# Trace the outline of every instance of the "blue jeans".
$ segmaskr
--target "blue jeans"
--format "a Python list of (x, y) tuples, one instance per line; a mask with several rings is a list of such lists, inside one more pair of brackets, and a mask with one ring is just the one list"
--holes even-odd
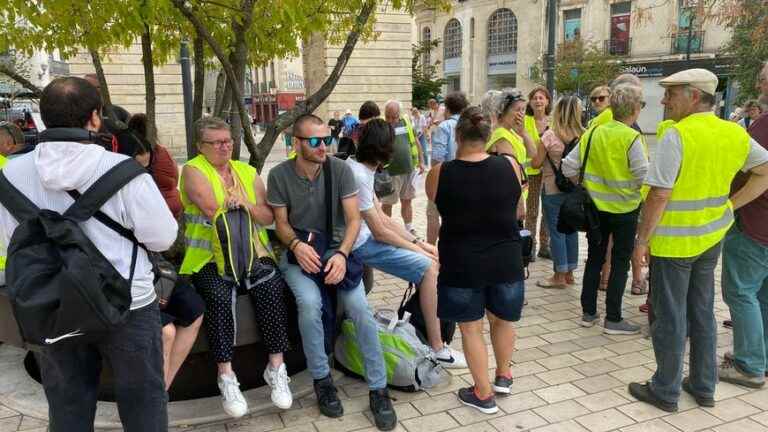
[(544, 216), (550, 236), (550, 251), (555, 272), (562, 273), (570, 272), (576, 269), (578, 265), (578, 233), (566, 235), (557, 231), (557, 227), (559, 210), (567, 194), (560, 193), (549, 195), (543, 193), (542, 188), (542, 205)]
[(423, 156), (422, 161), (424, 165), (429, 165), (429, 161), (428, 144), (426, 136), (427, 135), (421, 134), (418, 138), (422, 151)]
[(354, 250), (355, 255), (366, 265), (381, 271), (417, 285), (420, 284), (426, 272), (432, 264), (432, 260), (426, 256), (409, 250), (400, 248), (380, 242), (371, 237), (364, 243)]
[(652, 341), (657, 365), (657, 369), (651, 380), (651, 389), (658, 398), (670, 403), (676, 403), (679, 398), (683, 374), (686, 334), (690, 336), (690, 357), (689, 370), (691, 387), (694, 393), (703, 397), (713, 397), (717, 380), (716, 335), (716, 324), (714, 314), (714, 273), (722, 245), (719, 243), (700, 255), (689, 258), (665, 258), (652, 256), (650, 265), (652, 294), (651, 299), (655, 319), (651, 327)]
[[(285, 279), (296, 299), (299, 314), (298, 321), (304, 351), (311, 376), (316, 380), (324, 378), (330, 374), (328, 358), (325, 351), (324, 334), (321, 311), (322, 301), (319, 289), (313, 280), (303, 274), (300, 266), (291, 264), (287, 261), (287, 254), (284, 254), (279, 265)], [(378, 329), (366, 299), (364, 286), (362, 280), (357, 288), (350, 290), (337, 290), (339, 302), (343, 305), (344, 312), (354, 323), (358, 345), (363, 355), (366, 380), (371, 390), (386, 388), (386, 372), (383, 355), (378, 336)]]
[(768, 368), (768, 265), (768, 247), (756, 242), (744, 234), (734, 225), (727, 235), (723, 244), (723, 264), (722, 279), (723, 297), (730, 310), (733, 327), (734, 358), (739, 368), (748, 375), (762, 376)]

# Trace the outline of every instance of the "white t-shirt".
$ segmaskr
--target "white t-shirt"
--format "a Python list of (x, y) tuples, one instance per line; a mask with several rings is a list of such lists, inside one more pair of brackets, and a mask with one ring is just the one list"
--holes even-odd
[[(347, 163), (350, 167), (354, 175), (356, 183), (358, 187), (358, 205), (361, 213), (373, 208), (375, 195), (374, 188), (374, 171), (363, 164), (358, 162), (352, 158), (348, 158)], [(364, 244), (367, 240), (371, 238), (372, 234), (364, 219), (362, 221), (361, 226), (356, 240), (353, 246), (353, 250)]]

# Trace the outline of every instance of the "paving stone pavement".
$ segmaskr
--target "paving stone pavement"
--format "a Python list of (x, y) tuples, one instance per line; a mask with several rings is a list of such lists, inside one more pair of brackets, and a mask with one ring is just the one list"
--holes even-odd
[[(768, 432), (768, 389), (753, 390), (724, 383), (718, 384), (715, 408), (699, 408), (687, 393), (681, 394), (680, 413), (670, 414), (634, 400), (627, 392), (628, 382), (649, 379), (655, 369), (654, 356), (648, 334), (647, 317), (638, 311), (646, 296), (625, 295), (624, 312), (626, 318), (643, 326), (643, 334), (635, 336), (603, 336), (601, 327), (581, 328), (578, 323), (580, 317), (579, 286), (558, 290), (538, 288), (534, 282), (551, 274), (551, 261), (539, 260), (531, 266), (530, 278), (526, 283), (526, 296), (529, 302), (518, 325), (517, 351), (513, 355), (515, 383), (510, 396), (498, 398), (499, 414), (486, 415), (461, 405), (456, 398), (456, 389), (473, 383), (468, 370), (450, 370), (452, 381), (446, 387), (415, 393), (392, 392), (399, 420), (398, 432), (506, 432), (517, 431), (554, 432), (665, 432), (669, 431)], [(345, 377), (337, 382), (345, 409), (345, 416), (340, 419), (329, 419), (320, 416), (313, 396), (296, 401), (292, 409), (284, 411), (277, 410), (232, 422), (193, 428), (176, 428), (173, 432), (320, 432), (375, 431), (368, 405), (367, 389), (363, 382)], [(406, 287), (404, 282), (377, 272), (375, 288), (369, 297), (371, 307), (396, 309)], [(41, 432), (46, 430), (46, 424), (0, 406), (0, 432), (30, 431)], [(425, 201), (421, 187), (415, 205), (415, 226), (419, 232), (425, 233)], [(732, 348), (732, 333), (718, 324), (718, 355)], [(729, 317), (728, 309), (718, 293), (714, 310), (719, 323)], [(581, 241), (581, 263), (586, 257), (586, 243)], [(461, 349), (459, 332), (452, 346)], [(717, 269), (717, 287), (721, 286)], [(605, 300), (601, 293), (599, 304)]]

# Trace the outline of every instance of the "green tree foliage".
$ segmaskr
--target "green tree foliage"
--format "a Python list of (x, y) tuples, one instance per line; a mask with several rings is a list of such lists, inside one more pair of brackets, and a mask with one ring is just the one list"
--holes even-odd
[(732, 37), (723, 48), (724, 54), (733, 57), (732, 68), (733, 76), (740, 86), (739, 98), (740, 102), (757, 96), (758, 92), (755, 87), (758, 74), (763, 64), (768, 58), (768, 4), (763, 0), (735, 0), (727, 4), (721, 11), (723, 23), (733, 32)]
[(442, 87), (446, 82), (446, 79), (436, 78), (437, 72), (437, 66), (441, 63), (437, 61), (432, 64), (426, 63), (430, 59), (432, 50), (438, 47), (440, 39), (428, 41), (423, 41), (418, 44), (413, 44), (412, 71), (412, 82), (413, 86), (412, 95), (412, 102), (414, 106), (421, 108), (426, 107), (428, 99), (437, 97), (441, 93)]
[(585, 94), (590, 92), (592, 88), (609, 83), (612, 79), (621, 73), (621, 64), (614, 57), (604, 54), (602, 50), (579, 39), (565, 43), (560, 46), (557, 55), (555, 70), (555, 88), (560, 93), (570, 93)]

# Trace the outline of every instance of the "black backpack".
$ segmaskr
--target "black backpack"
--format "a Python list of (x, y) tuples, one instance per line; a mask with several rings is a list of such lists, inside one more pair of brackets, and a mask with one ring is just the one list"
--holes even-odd
[[(134, 240), (129, 279), (125, 280), (84, 233), (79, 224), (93, 217), (99, 210), (113, 195), (134, 178), (146, 172), (134, 159), (127, 159), (111, 169), (81, 195), (74, 191), (69, 194), (75, 198), (75, 203), (62, 214), (46, 209), (41, 210), (9, 182), (0, 171), (0, 201), (19, 223), (10, 240), (7, 257), (6, 276), (12, 309), (24, 341), (31, 345), (46, 346), (65, 344), (79, 344), (96, 342), (125, 323), (129, 315), (131, 302), (131, 284), (134, 274), (139, 244)], [(121, 226), (122, 231), (131, 231)]]

